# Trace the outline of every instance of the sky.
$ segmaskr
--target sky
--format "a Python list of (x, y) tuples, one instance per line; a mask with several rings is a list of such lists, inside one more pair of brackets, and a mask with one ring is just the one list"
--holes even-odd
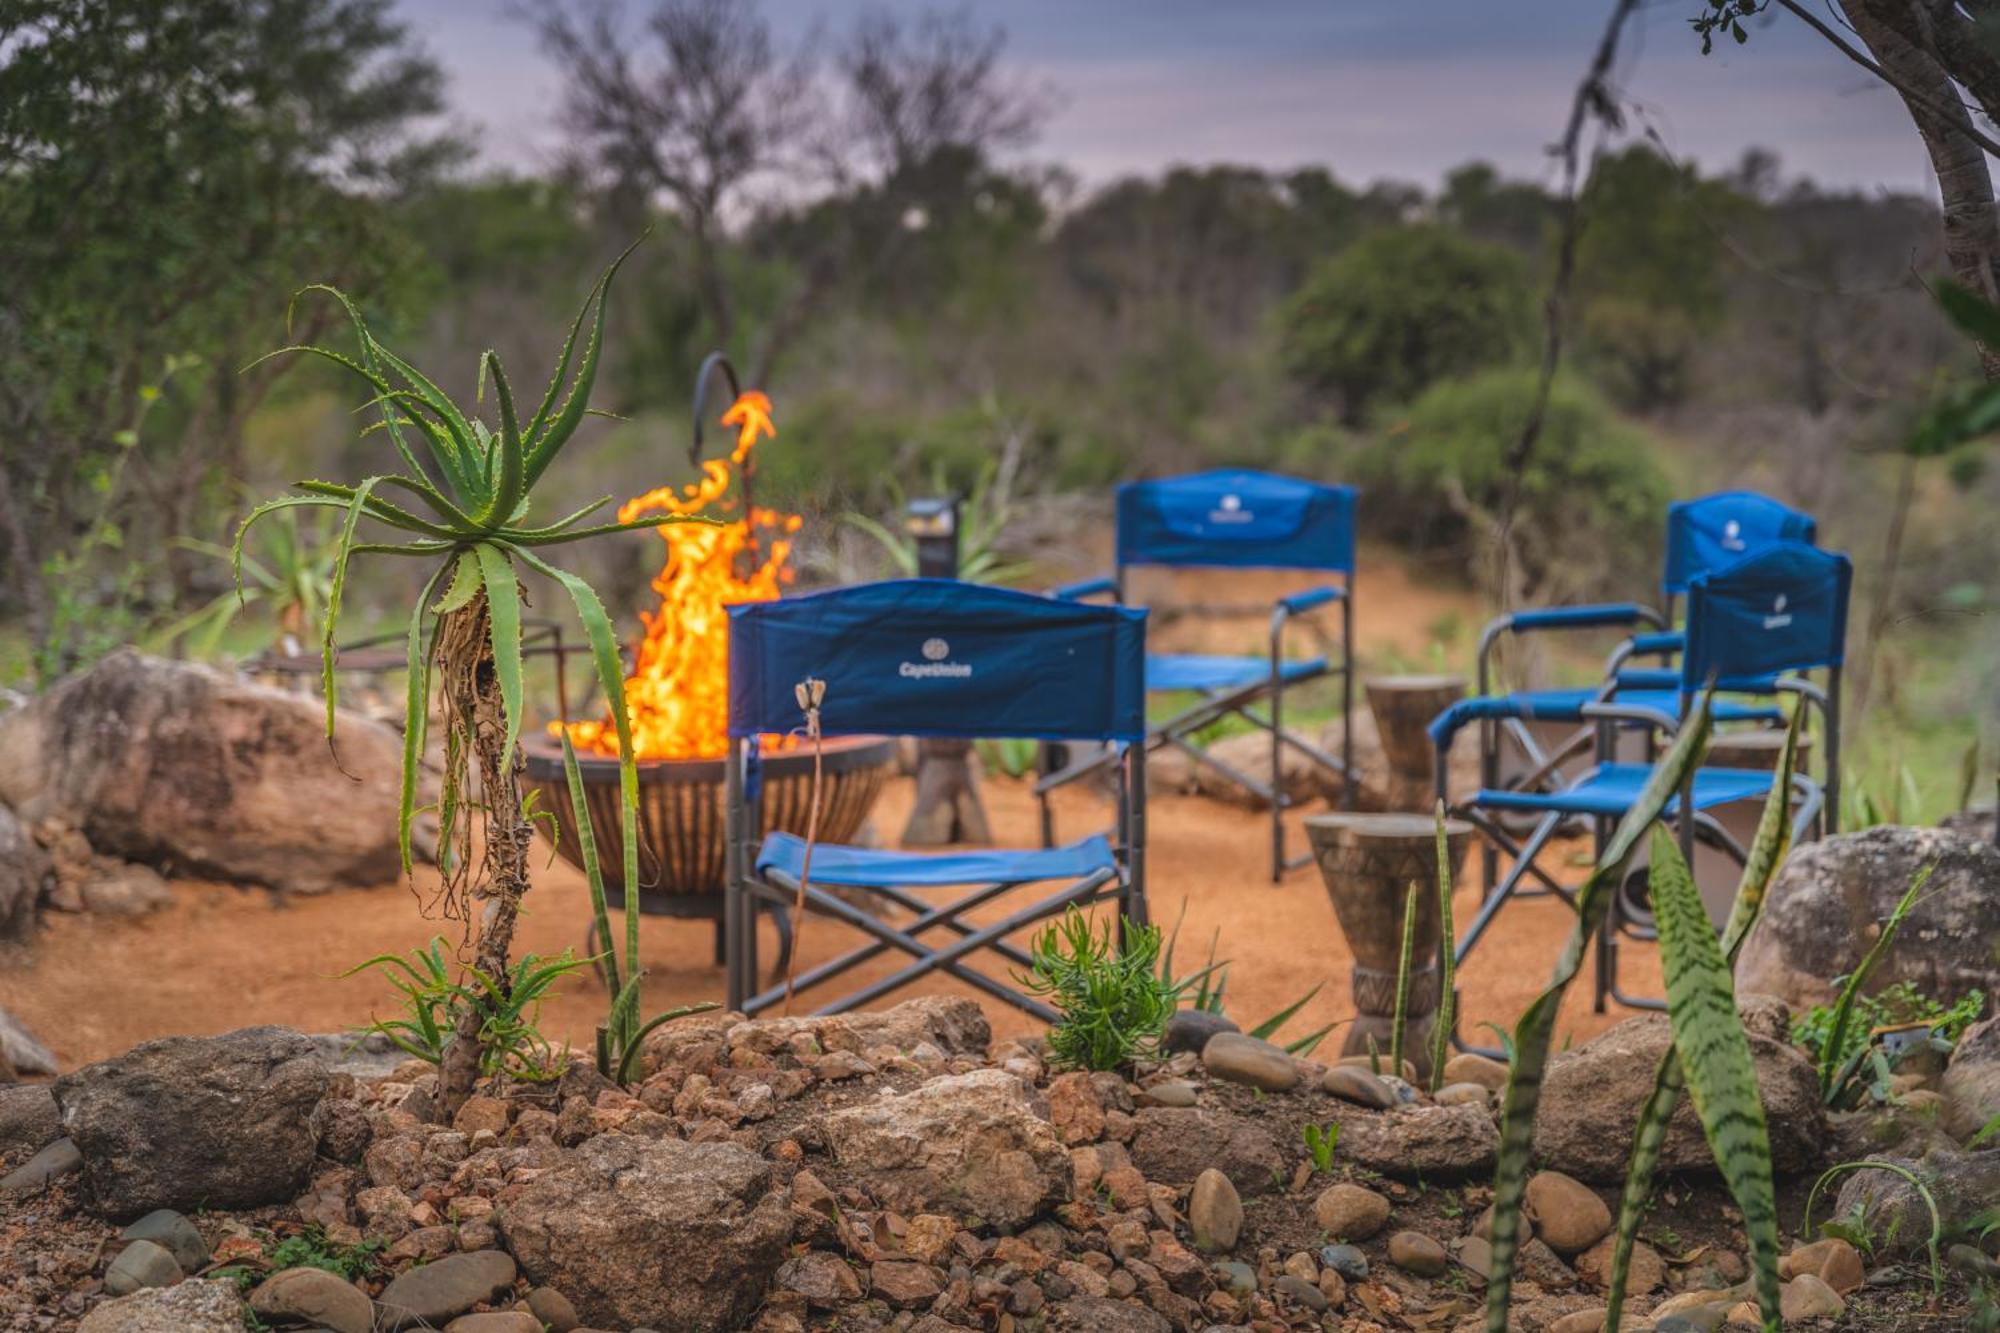
[[(1050, 94), (1051, 114), (1027, 160), (1067, 167), (1087, 189), (1129, 174), (1154, 175), (1173, 165), (1229, 162), (1278, 169), (1322, 164), (1353, 186), (1387, 178), (1433, 188), (1453, 166), (1483, 158), (1510, 176), (1556, 183), (1549, 153), (1610, 11), (1607, 0), (976, 0), (971, 12), (1009, 34), (1008, 63), (1019, 79)], [(1777, 152), (1787, 177), (1805, 175), (1828, 187), (1936, 194), (1921, 144), (1896, 96), (1788, 13), (1766, 15), (1745, 47), (1724, 40), (1705, 58), (1686, 22), (1703, 0), (1649, 0), (1626, 27), (1616, 83), (1636, 109), (1633, 133), (1654, 132), (1675, 155), (1720, 171), (1753, 145)], [(515, 13), (520, 0), (395, 0), (406, 22), (447, 71), (455, 119), (474, 129), (486, 164), (531, 170), (547, 164), (563, 138), (558, 116), (562, 80)], [(817, 29), (837, 33), (861, 6), (853, 0), (762, 0), (782, 43), (799, 41)], [(914, 14), (933, 0), (874, 0), (882, 8)], [(636, 14), (651, 0), (626, 0)]]

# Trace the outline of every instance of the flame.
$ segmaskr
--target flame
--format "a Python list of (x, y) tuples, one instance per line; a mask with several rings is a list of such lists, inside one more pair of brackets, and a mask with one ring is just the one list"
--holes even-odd
[[(720, 524), (668, 524), (655, 529), (666, 545), (666, 560), (651, 586), (661, 599), (656, 611), (640, 613), (645, 629), (632, 673), (623, 684), (636, 758), (673, 759), (722, 756), (727, 748), (727, 605), (776, 599), (793, 574), (787, 563), (801, 517), (764, 508), (748, 508), (736, 521)], [(618, 510), (621, 522), (656, 512), (693, 516), (713, 507), (738, 509), (739, 501), (727, 498), (734, 472), (742, 472), (760, 438), (776, 438), (770, 400), (760, 391), (742, 393), (720, 418), (721, 425), (737, 428), (737, 443), (728, 458), (703, 461), (701, 480), (681, 487), (664, 486), (631, 498)], [(609, 718), (572, 724), (571, 735), (578, 748), (614, 756), (619, 752), (615, 726)]]

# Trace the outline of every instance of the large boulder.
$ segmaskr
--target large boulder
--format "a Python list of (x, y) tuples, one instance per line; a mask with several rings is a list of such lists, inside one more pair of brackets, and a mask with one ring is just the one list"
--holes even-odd
[(318, 1135), (318, 1109), (331, 1080), (310, 1039), (288, 1029), (261, 1026), (214, 1037), (172, 1037), (143, 1044), (126, 1053), (66, 1075), (53, 1085), (63, 1130), (81, 1152), (85, 1185), (94, 1210), (109, 1219), (124, 1219), (159, 1209), (248, 1208), (294, 1199), (301, 1193), (313, 1166)]
[(985, 1069), (932, 1079), (905, 1094), (885, 1096), (826, 1114), (820, 1125), (837, 1166), (859, 1178), (884, 1205), (907, 1212), (971, 1213), (1002, 1229), (1021, 1226), (1049, 1206), (1069, 1200), (1073, 1179), (1070, 1156), (1057, 1132), (1016, 1077), (1001, 1070)]
[(393, 730), (359, 716), (341, 713), (336, 732), (337, 756), (326, 740), (324, 706), (312, 699), (239, 681), (207, 668), (120, 651), (63, 681), (25, 706), (0, 717), (0, 798), (30, 827), (49, 819), (78, 827), (96, 850), (169, 870), (302, 892), (393, 882), (400, 868), (396, 838), (401, 739)]
[[(1862, 1166), (1847, 1173), (1833, 1205), (1833, 1217), (1857, 1226), (1878, 1253), (1910, 1255), (1922, 1251), (1931, 1232), (1933, 1202), (1937, 1210), (1937, 1220), (1946, 1236), (1961, 1234), (2000, 1197), (2000, 1151), (1962, 1152), (1941, 1148), (1919, 1158), (1883, 1155), (1864, 1160), (1885, 1163), (1893, 1170)], [(1921, 1192), (1903, 1172), (1915, 1175), (1925, 1186)]]
[(1955, 1139), (1966, 1141), (2000, 1118), (2000, 1016), (1973, 1025), (1960, 1036), (1938, 1088), (1944, 1097), (1940, 1126)]
[(1835, 979), (1853, 972), (1917, 872), (1928, 863), (1936, 866), (1921, 896), (1868, 981), (1870, 992), (1907, 980), (1926, 994), (1948, 1002), (1976, 987), (1990, 996), (2000, 992), (2000, 848), (1989, 839), (1937, 828), (1883, 826), (1807, 844), (1793, 851), (1775, 878), (1759, 920), (1746, 940), (1736, 968), (1737, 990), (1775, 995), (1798, 1009), (1835, 1000)]
[(36, 910), (53, 882), (52, 868), (46, 854), (24, 825), (4, 803), (0, 801), (0, 940), (17, 941), (25, 939), (35, 922)]
[[(1628, 1020), (1550, 1060), (1534, 1125), (1534, 1152), (1542, 1164), (1583, 1180), (1606, 1184), (1623, 1181), (1640, 1108), (1652, 1092), (1657, 1066), (1671, 1042), (1670, 1022), (1665, 1014), (1646, 1014)], [(1816, 1075), (1807, 1057), (1788, 1042), (1790, 1016), (1784, 1005), (1764, 996), (1743, 996), (1738, 1005), (1749, 1037), (1775, 1165), (1780, 1172), (1800, 1172), (1819, 1163), (1829, 1131)], [(1713, 1171), (1716, 1167), (1690, 1100), (1684, 1096), (1672, 1120), (1662, 1152), (1661, 1170), (1671, 1172)]]
[(653, 1326), (706, 1333), (742, 1328), (759, 1305), (782, 1259), (791, 1229), (790, 1200), (760, 1156), (732, 1143), (697, 1144), (613, 1134), (590, 1139), (560, 1165), (539, 1175), (501, 1212), (502, 1237), (531, 1281), (562, 1291), (586, 1322), (607, 1327)]

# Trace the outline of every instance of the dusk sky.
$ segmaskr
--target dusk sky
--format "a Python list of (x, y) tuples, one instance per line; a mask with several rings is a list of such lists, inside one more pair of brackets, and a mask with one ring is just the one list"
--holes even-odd
[[(1053, 92), (1053, 113), (1029, 160), (1066, 165), (1088, 186), (1177, 164), (1243, 163), (1275, 168), (1322, 163), (1351, 185), (1387, 178), (1433, 186), (1450, 167), (1472, 159), (1490, 160), (1510, 175), (1554, 181), (1545, 148), (1557, 135), (1609, 8), (1602, 0), (1238, 0), (979, 0), (972, 12), (1010, 33), (1009, 64), (1022, 79)], [(1808, 175), (1827, 186), (1934, 193), (1922, 148), (1898, 99), (1793, 17), (1774, 11), (1741, 49), (1726, 40), (1707, 58), (1686, 24), (1701, 0), (1654, 0), (1629, 24), (1620, 62), (1619, 85), (1644, 113), (1633, 129), (1653, 128), (1675, 154), (1719, 170), (1755, 144), (1778, 152), (1788, 175)], [(450, 99), (460, 120), (476, 127), (486, 162), (533, 169), (563, 137), (556, 117), (561, 81), (506, 0), (397, 0), (404, 15), (451, 75)], [(822, 26), (838, 31), (858, 6), (834, 0), (766, 0), (762, 7), (785, 42)], [(917, 13), (924, 0), (887, 0), (891, 10)], [(648, 0), (627, 0), (631, 14), (643, 14)]]

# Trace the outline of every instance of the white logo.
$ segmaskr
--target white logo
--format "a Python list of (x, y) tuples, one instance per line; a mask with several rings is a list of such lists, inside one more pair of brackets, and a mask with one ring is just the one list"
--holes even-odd
[(1228, 511), (1235, 511), (1241, 509), (1241, 502), (1240, 497), (1234, 494), (1225, 494), (1220, 501), (1221, 509)]
[(899, 666), (898, 675), (907, 679), (947, 678), (960, 679), (969, 677), (974, 673), (971, 664), (948, 661), (950, 650), (948, 642), (940, 637), (933, 637), (924, 641), (920, 649), (924, 662), (902, 662)]
[(934, 662), (942, 661), (949, 656), (949, 644), (941, 638), (933, 637), (925, 641), (921, 650), (925, 659)]
[(1209, 521), (1218, 524), (1239, 524), (1251, 522), (1255, 518), (1251, 511), (1245, 510), (1240, 496), (1234, 493), (1228, 493), (1220, 497), (1216, 507), (1210, 511)]
[(1771, 613), (1763, 618), (1763, 625), (1767, 630), (1781, 628), (1792, 623), (1793, 617), (1786, 612), (1788, 601), (1786, 594), (1778, 593), (1774, 600)]
[(1721, 540), (1723, 547), (1730, 550), (1740, 550), (1745, 549), (1745, 544), (1742, 539), (1740, 520), (1731, 519), (1726, 522)]

